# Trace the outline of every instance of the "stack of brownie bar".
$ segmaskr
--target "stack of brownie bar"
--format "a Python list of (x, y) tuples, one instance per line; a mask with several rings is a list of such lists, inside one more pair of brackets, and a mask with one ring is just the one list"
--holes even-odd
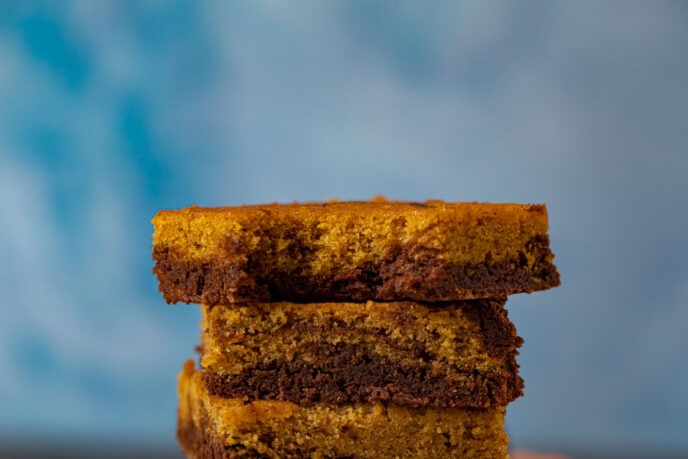
[(264, 457), (268, 458), (401, 457), (507, 458), (508, 438), (503, 428), (506, 405), (523, 393), (516, 358), (521, 341), (504, 308), (508, 294), (548, 289), (560, 283), (549, 246), (547, 214), (544, 205), (427, 202), (405, 203), (377, 199), (370, 202), (339, 202), (211, 208), (192, 207), (176, 211), (160, 211), (154, 219), (153, 255), (161, 292), (168, 302), (200, 303), (203, 312), (199, 369), (188, 360), (179, 378), (178, 440), (189, 458)]

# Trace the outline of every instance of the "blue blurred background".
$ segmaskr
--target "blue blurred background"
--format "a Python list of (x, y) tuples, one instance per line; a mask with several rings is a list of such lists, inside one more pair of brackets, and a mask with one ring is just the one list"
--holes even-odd
[(0, 1), (0, 447), (109, 444), (174, 453), (175, 377), (198, 340), (198, 309), (194, 306), (167, 306), (158, 293), (150, 257), (151, 217), (161, 208), (328, 199), (367, 199), (378, 194), (405, 200), (440, 199), (547, 203), (550, 215), (551, 239), (564, 286), (545, 293), (513, 296), (507, 306), (525, 342), (520, 358), (527, 395), (510, 406), (507, 426), (514, 446), (579, 451), (688, 451), (688, 178), (688, 3), (675, 1), (525, 2), (487, 1), (307, 1), (289, 2), (101, 1), (77, 0), (64, 2)]

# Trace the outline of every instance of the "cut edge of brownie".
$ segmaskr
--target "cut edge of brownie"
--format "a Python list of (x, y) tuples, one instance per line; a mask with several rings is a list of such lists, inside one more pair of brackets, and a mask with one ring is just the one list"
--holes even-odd
[[(433, 302), (504, 296), (517, 293), (531, 293), (560, 285), (560, 275), (552, 261), (553, 255), (549, 247), (549, 238), (545, 235), (534, 237), (527, 245), (527, 253), (521, 253), (517, 258), (498, 261), (488, 259), (481, 263), (459, 265), (446, 263), (429, 253), (419, 255), (412, 247), (394, 249), (378, 263), (326, 274), (304, 274), (274, 271), (269, 264), (249, 259), (245, 253), (227, 250), (226, 258), (202, 262), (180, 261), (168, 248), (153, 246), (154, 272), (159, 280), (159, 289), (168, 303), (184, 302), (210, 305), (254, 301), (271, 301), (284, 300), (310, 302), (325, 301), (356, 301), (375, 300), (388, 301), (409, 300)], [(528, 258), (536, 260), (529, 267)]]
[[(212, 364), (204, 369), (204, 379), (209, 393), (227, 398), (267, 399), (289, 401), (300, 404), (321, 402), (336, 403), (353, 403), (387, 401), (406, 406), (459, 407), (484, 407), (505, 406), (523, 394), (523, 381), (518, 375), (517, 353), (524, 340), (518, 336), (505, 308), (506, 297), (445, 303), (423, 303), (422, 306), (441, 311), (454, 309), (470, 322), (471, 335), (480, 340), (480, 347), (469, 352), (485, 353), (493, 363), (480, 371), (472, 364), (449, 360), (436, 354), (421, 340), (400, 345), (389, 335), (389, 331), (405, 324), (410, 318), (405, 312), (405, 302), (384, 304), (388, 307), (396, 307), (395, 312), (386, 316), (386, 329), (352, 327), (335, 315), (316, 328), (304, 328), (303, 318), (296, 319), (292, 312), (284, 314), (279, 302), (261, 304), (253, 314), (269, 314), (274, 307), (284, 319), (279, 328), (262, 331), (226, 326), (221, 311), (232, 306), (208, 306), (206, 310), (216, 318), (206, 324), (208, 336), (213, 336), (212, 348), (225, 349), (237, 337), (243, 334), (266, 333), (266, 339), (279, 340), (281, 333), (287, 333), (287, 342), (292, 343), (292, 336), (335, 336), (334, 341), (322, 339), (304, 342), (293, 348), (301, 357), (288, 359), (280, 357), (280, 353), (246, 362), (238, 373), (227, 374)], [(366, 333), (372, 333), (396, 351), (394, 361), (365, 343)], [(351, 304), (342, 304), (346, 311), (351, 311)]]
[[(248, 401), (261, 400), (272, 400), (287, 401), (306, 406), (315, 403), (347, 404), (360, 403), (390, 402), (400, 406), (444, 408), (482, 408), (503, 407), (523, 394), (523, 381), (517, 373), (517, 365), (514, 358), (509, 359), (509, 370), (502, 372), (480, 372), (469, 370), (459, 379), (449, 378), (443, 375), (433, 375), (425, 369), (409, 367), (400, 368), (383, 361), (374, 362), (373, 357), (367, 357), (373, 361), (337, 366), (331, 359), (325, 367), (299, 363), (275, 361), (246, 368), (237, 376), (203, 370), (203, 379), (210, 394), (226, 398), (244, 398)], [(352, 354), (339, 350), (341, 359), (350, 358)], [(323, 346), (321, 350), (324, 354), (330, 353)]]
[(272, 457), (369, 457), (361, 451), (378, 451), (377, 457), (393, 457), (405, 453), (420, 457), (449, 457), (457, 454), (466, 457), (506, 457), (508, 438), (504, 429), (505, 408), (479, 409), (411, 409), (383, 403), (350, 405), (317, 404), (312, 406), (300, 406), (285, 402), (228, 400), (212, 396), (208, 393), (194, 368), (193, 361), (188, 360), (179, 379), (179, 405), (176, 434), (181, 448), (189, 457), (199, 458)]

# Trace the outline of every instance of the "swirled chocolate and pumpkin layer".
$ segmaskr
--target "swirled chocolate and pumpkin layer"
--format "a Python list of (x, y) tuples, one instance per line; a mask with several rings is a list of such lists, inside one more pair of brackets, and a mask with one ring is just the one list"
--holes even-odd
[(230, 398), (243, 398), (247, 400), (280, 400), (303, 404), (322, 402), (337, 404), (387, 402), (409, 407), (454, 407), (483, 408), (504, 406), (522, 394), (523, 383), (518, 375), (515, 357), (522, 342), (503, 307), (506, 299), (500, 298), (439, 303), (395, 302), (335, 303), (301, 303), (279, 302), (203, 306), (201, 366), (205, 383), (210, 394)]
[(161, 211), (154, 217), (153, 256), (160, 290), (168, 302), (202, 303), (211, 305), (253, 301), (354, 301), (383, 300), (450, 301), (475, 298), (485, 298), (547, 289), (559, 285), (559, 278), (549, 246), (547, 211), (544, 205), (427, 202), (423, 203), (391, 202), (378, 199), (370, 202), (344, 202), (279, 204), (210, 208), (194, 207)]
[(197, 459), (260, 458), (434, 458), (507, 458), (508, 438), (503, 428), (505, 407), (480, 410), (453, 408), (410, 408), (382, 402), (341, 405), (322, 402), (305, 406), (286, 401), (264, 400), (247, 401), (242, 398), (222, 398), (209, 393), (203, 381), (202, 374), (195, 371), (193, 361), (188, 361), (179, 377), (179, 402), (177, 435), (181, 446), (188, 457)]

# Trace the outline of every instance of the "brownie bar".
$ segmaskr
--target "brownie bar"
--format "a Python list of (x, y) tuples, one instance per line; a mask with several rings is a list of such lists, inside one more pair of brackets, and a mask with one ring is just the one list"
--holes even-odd
[(308, 406), (299, 406), (290, 402), (272, 401), (247, 402), (241, 399), (226, 399), (208, 394), (192, 361), (187, 361), (179, 378), (178, 439), (183, 450), (189, 458), (203, 459), (208, 458), (379, 458), (402, 457), (425, 458), (507, 458), (508, 438), (503, 428), (505, 409), (471, 410), (451, 408), (425, 408), (413, 409), (380, 403), (370, 404), (336, 405), (321, 403)]
[(282, 300), (307, 301), (385, 300), (449, 301), (500, 296), (546, 289), (559, 285), (559, 278), (549, 246), (547, 213), (544, 205), (427, 202), (411, 203), (373, 201), (308, 204), (278, 204), (255, 206), (211, 208), (191, 207), (176, 211), (161, 211), (154, 217), (153, 256), (160, 289), (167, 302), (205, 303), (210, 305), (252, 301)]
[(203, 376), (208, 391), (213, 395), (250, 400), (267, 399), (289, 401), (303, 405), (322, 402), (339, 404), (389, 401), (401, 406), (418, 407), (469, 407), (474, 408), (503, 407), (522, 394), (523, 383), (517, 372), (518, 368), (515, 358), (522, 342), (503, 307), (506, 298), (498, 298), (437, 304), (408, 302), (376, 303), (250, 303), (228, 306), (203, 306), (202, 358)]

